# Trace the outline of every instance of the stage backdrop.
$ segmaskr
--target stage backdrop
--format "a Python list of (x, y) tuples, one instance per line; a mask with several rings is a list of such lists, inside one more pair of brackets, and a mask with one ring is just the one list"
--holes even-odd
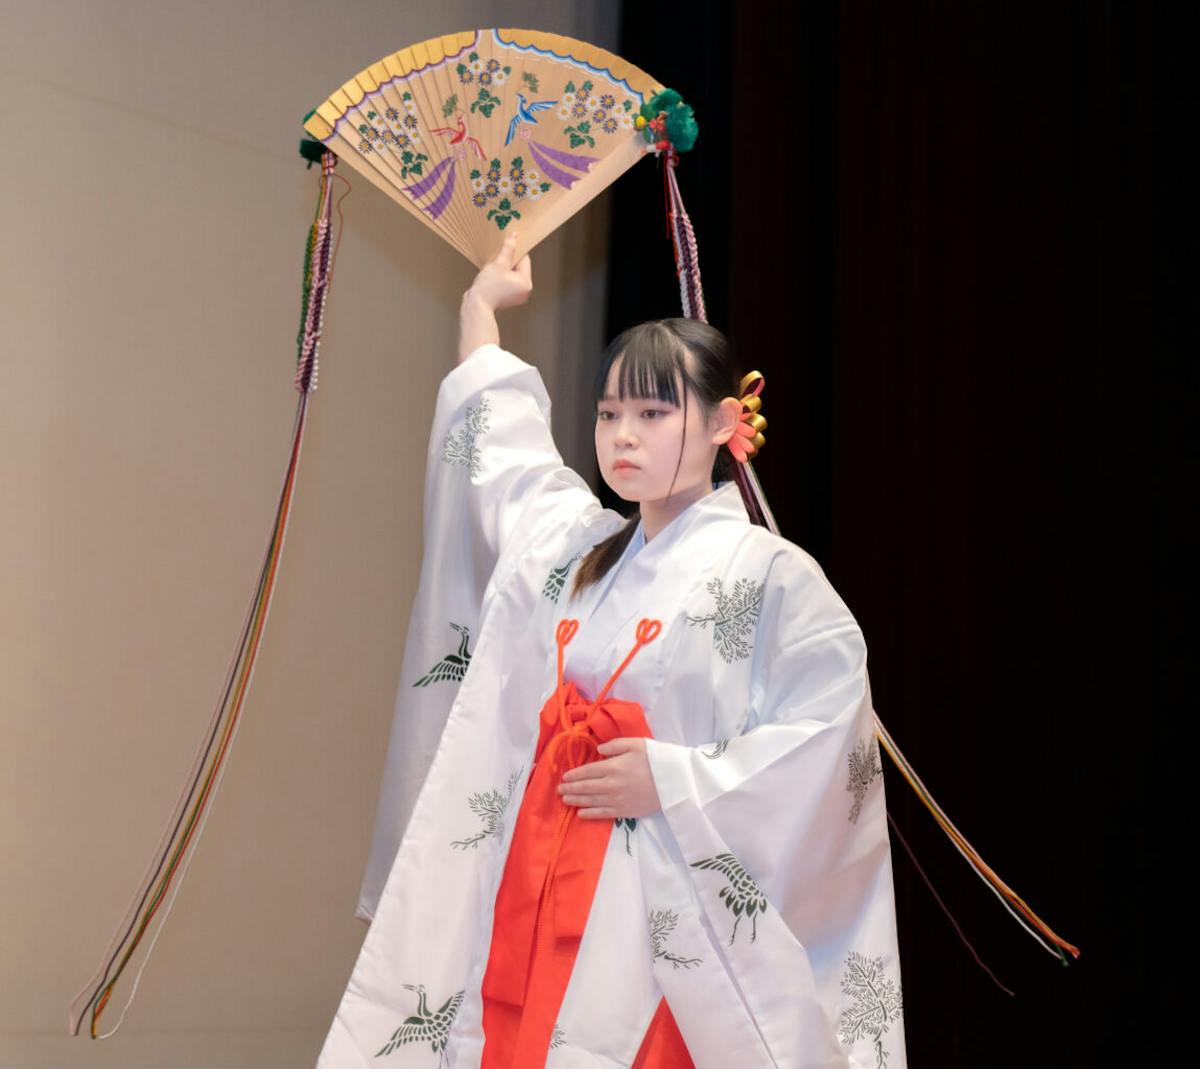
[[(1197, 333), (1195, 310), (1197, 34), (1182, 5), (853, 2), (820, 4), (661, 2), (623, 21), (621, 50), (695, 102), (702, 132), (678, 177), (696, 224), (711, 320), (729, 331), (743, 367), (763, 370), (767, 445), (756, 465), (785, 533), (816, 555), (864, 628), (877, 708), (930, 788), (988, 861), (1084, 956), (1065, 970), (1018, 928), (955, 852), (886, 760), (889, 807), (973, 943), (1017, 997), (1005, 996), (972, 961), (897, 842), (894, 851), (909, 1065), (923, 1069), (1147, 1065), (1179, 1045), (1171, 983), (1189, 973), (1186, 863), (1197, 778), (1190, 772), (1194, 646)], [(648, 224), (660, 256), (629, 254), (646, 236), (614, 227), (609, 328), (677, 312), (677, 297), (661, 275), (670, 250)], [(637, 183), (652, 193), (654, 175), (637, 174), (613, 191), (617, 219), (638, 213)]]

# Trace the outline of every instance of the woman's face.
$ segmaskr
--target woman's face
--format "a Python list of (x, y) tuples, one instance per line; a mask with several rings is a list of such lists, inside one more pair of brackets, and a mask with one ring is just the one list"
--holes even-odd
[(611, 366), (605, 392), (597, 406), (595, 441), (598, 464), (606, 484), (624, 500), (633, 502), (662, 501), (669, 496), (694, 495), (698, 488), (711, 489), (710, 478), (718, 441), (728, 437), (709, 427), (702, 405), (693, 393), (687, 397), (686, 436), (684, 440), (685, 419), (683, 406), (653, 398), (617, 397), (621, 356)]

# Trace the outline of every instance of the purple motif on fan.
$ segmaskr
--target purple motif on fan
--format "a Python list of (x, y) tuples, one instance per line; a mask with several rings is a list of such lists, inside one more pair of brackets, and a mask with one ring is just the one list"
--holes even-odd
[(592, 163), (598, 162), (599, 158), (570, 153), (560, 150), (554, 149), (531, 140), (529, 144), (530, 152), (537, 161), (546, 177), (569, 189), (582, 175), (572, 174), (562, 168), (558, 164), (586, 173)]
[(437, 164), (428, 176), (416, 183), (403, 187), (415, 200), (419, 200), (430, 192), (438, 183), (449, 167), (449, 174), (444, 185), (435, 200), (427, 205), (423, 206), (423, 210), (429, 212), (432, 218), (437, 218), (446, 208), (454, 192), (456, 175), (452, 165), (455, 159), (448, 157)]

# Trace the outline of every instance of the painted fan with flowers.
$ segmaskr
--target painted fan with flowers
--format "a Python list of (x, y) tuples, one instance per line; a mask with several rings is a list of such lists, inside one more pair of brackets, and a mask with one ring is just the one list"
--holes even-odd
[[(344, 84), (306, 118), (305, 129), (326, 148), (431, 228), (479, 267), (497, 253), (506, 228), (519, 222), (519, 256), (524, 254), (648, 153), (662, 151), (653, 125), (662, 104), (648, 105), (664, 89), (653, 78), (616, 55), (581, 41), (537, 31), (492, 28), (436, 38), (387, 55)], [(676, 137), (675, 149), (687, 150), (691, 140)]]

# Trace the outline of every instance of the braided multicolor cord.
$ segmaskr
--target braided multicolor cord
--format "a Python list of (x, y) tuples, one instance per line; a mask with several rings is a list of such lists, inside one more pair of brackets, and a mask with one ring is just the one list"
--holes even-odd
[[(882, 722), (877, 712), (873, 712), (876, 737), (897, 768), (959, 852), (1009, 912), (1041, 946), (1067, 964), (1067, 953), (1078, 959), (1080, 950), (1054, 933), (1030, 908), (984, 861), (935, 801)], [(684, 316), (707, 323), (699, 266), (698, 249), (693, 228), (682, 201), (674, 171), (679, 157), (669, 145), (662, 152), (669, 232), (672, 240)], [(733, 464), (734, 473), (751, 521), (779, 535), (779, 529), (751, 462)], [(1000, 988), (1010, 994), (981, 960), (931, 883), (905, 840), (897, 830), (897, 837), (973, 957)]]
[[(332, 186), (336, 156), (324, 152), (317, 212), (307, 241), (296, 385), (301, 394), (296, 414), (284, 483), (256, 587), (219, 701), (192, 764), (185, 783), (150, 862), (120, 923), (116, 928), (96, 973), (70, 1004), (68, 1030), (76, 1036), (90, 1010), (90, 1037), (105, 1039), (117, 1032), (137, 993), (138, 984), (174, 904), (193, 859), (226, 768), (252, 678), (269, 611), (288, 526), (306, 423), (308, 395), (316, 386), (317, 358), (323, 313), (336, 252), (331, 240)], [(163, 903), (167, 903), (138, 969), (131, 992), (114, 1029), (100, 1034), (98, 1024), (117, 984), (144, 939)]]

